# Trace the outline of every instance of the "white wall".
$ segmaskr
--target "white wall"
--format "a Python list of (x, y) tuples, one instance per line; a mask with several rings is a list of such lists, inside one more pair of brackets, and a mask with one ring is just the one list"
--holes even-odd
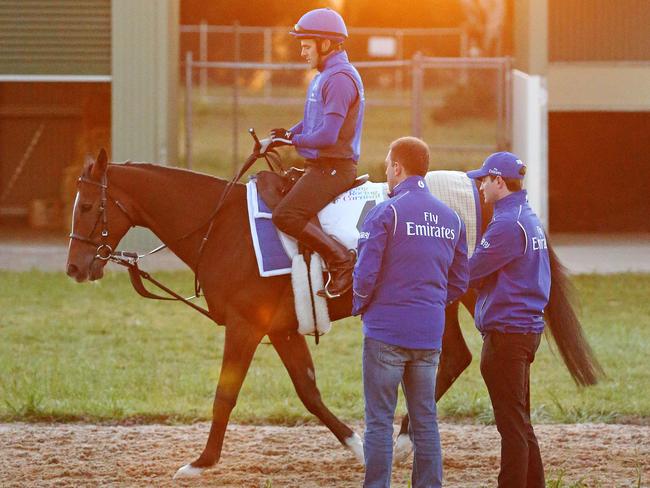
[(549, 229), (548, 206), (548, 136), (547, 95), (545, 79), (540, 76), (532, 76), (518, 70), (513, 70), (513, 112), (512, 116), (513, 126), (513, 151), (527, 166), (527, 172), (524, 182), (530, 205), (537, 214), (545, 228)]
[(549, 110), (554, 111), (650, 111), (650, 62), (621, 62), (617, 63), (605, 62), (565, 62), (549, 64), (547, 74), (549, 93)]

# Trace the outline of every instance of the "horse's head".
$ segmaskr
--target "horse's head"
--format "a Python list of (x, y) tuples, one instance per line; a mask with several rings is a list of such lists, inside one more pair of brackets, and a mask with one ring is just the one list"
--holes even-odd
[(125, 207), (115, 198), (114, 191), (109, 191), (108, 164), (106, 151), (102, 149), (95, 161), (88, 161), (78, 181), (78, 190), (73, 209), (70, 239), (67, 264), (67, 274), (79, 282), (101, 279), (103, 275), (103, 269), (116, 246), (132, 225)]

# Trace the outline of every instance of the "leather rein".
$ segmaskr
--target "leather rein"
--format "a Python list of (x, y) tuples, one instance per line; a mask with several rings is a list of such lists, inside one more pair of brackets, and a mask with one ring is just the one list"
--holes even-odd
[[(96, 222), (88, 237), (71, 232), (69, 238), (96, 247), (94, 259), (113, 262), (128, 269), (130, 280), (136, 292), (145, 298), (163, 300), (180, 301), (214, 321), (209, 311), (205, 308), (195, 304), (190, 301), (201, 296), (201, 287), (199, 281), (198, 274), (204, 250), (213, 229), (215, 219), (235, 185), (250, 167), (260, 158), (265, 159), (271, 171), (275, 171), (269, 156), (277, 157), (275, 164), (279, 165), (277, 152), (271, 149), (260, 154), (259, 149), (259, 142), (252, 131), (251, 133), (256, 141), (255, 149), (236, 174), (227, 184), (219, 200), (207, 221), (172, 242), (178, 242), (192, 235), (209, 224), (199, 247), (194, 282), (195, 292), (194, 296), (185, 298), (155, 279), (147, 272), (140, 269), (137, 263), (140, 259), (158, 252), (169, 245), (164, 244), (142, 255), (136, 252), (122, 251), (114, 251), (108, 243), (109, 234), (107, 210), (107, 204), (110, 199), (127, 218), (134, 228), (133, 220), (129, 214), (127, 208), (118, 200), (112, 197), (109, 192), (107, 174), (103, 174), (101, 183), (81, 175), (78, 180), (78, 185), (88, 184), (100, 187), (100, 200)], [(143, 278), (170, 296), (164, 296), (158, 295), (148, 291), (143, 282)], [(99, 242), (92, 237), (100, 224), (101, 229)]]

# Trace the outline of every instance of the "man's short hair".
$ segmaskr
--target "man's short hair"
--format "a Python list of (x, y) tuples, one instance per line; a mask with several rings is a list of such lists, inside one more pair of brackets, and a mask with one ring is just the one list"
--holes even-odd
[[(508, 190), (512, 192), (521, 191), (523, 188), (523, 179), (511, 178), (502, 178)], [(492, 182), (497, 176), (495, 175), (488, 175)], [(525, 174), (525, 167), (522, 167), (521, 175)]]
[(399, 162), (404, 168), (408, 175), (414, 175), (425, 176), (429, 168), (429, 149), (427, 144), (420, 139), (409, 136), (400, 138), (392, 142), (390, 146), (391, 160)]

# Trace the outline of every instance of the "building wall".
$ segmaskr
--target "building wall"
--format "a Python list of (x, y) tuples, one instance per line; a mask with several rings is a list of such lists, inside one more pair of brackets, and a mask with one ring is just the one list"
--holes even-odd
[(647, 194), (650, 175), (650, 112), (550, 112), (549, 117), (549, 207), (551, 232), (650, 232), (650, 199)]
[(66, 218), (61, 213), (71, 199), (65, 175), (69, 172), (79, 172), (86, 151), (96, 151), (92, 141), (105, 145), (110, 142), (110, 84), (111, 62), (111, 0), (24, 0), (18, 1), (0, 0), (0, 218), (2, 222), (24, 221), (38, 204), (52, 209), (50, 225), (65, 225)]
[[(56, 201), (63, 207), (69, 204), (69, 175), (78, 173), (86, 153), (96, 153), (101, 146), (112, 145), (113, 160), (129, 159), (175, 164), (177, 157), (178, 12), (179, 0), (0, 0), (0, 198), (0, 218), (16, 216), (25, 218), (34, 200)], [(37, 141), (29, 158), (24, 158), (31, 141)], [(15, 181), (10, 192), (5, 192), (11, 181)], [(42, 136), (34, 138), (42, 125)], [(19, 166), (22, 159), (26, 161), (22, 170)]]
[(109, 75), (111, 68), (111, 0), (0, 0), (0, 74), (69, 75)]
[(650, 203), (645, 186), (650, 179), (650, 46), (650, 3), (646, 0), (548, 0), (548, 64), (546, 72), (549, 95), (549, 203), (550, 229), (555, 232), (650, 232)]
[(112, 106), (113, 120), (113, 157), (117, 160), (127, 160), (146, 161), (167, 164), (176, 164), (178, 131), (177, 117), (178, 59), (178, 27), (179, 5), (178, 0), (158, 0), (153, 8), (151, 0), (113, 0), (112, 38), (114, 42), (112, 64), (113, 88)]
[(643, 0), (548, 0), (548, 40), (549, 62), (600, 61), (637, 61), (650, 60), (650, 2)]

